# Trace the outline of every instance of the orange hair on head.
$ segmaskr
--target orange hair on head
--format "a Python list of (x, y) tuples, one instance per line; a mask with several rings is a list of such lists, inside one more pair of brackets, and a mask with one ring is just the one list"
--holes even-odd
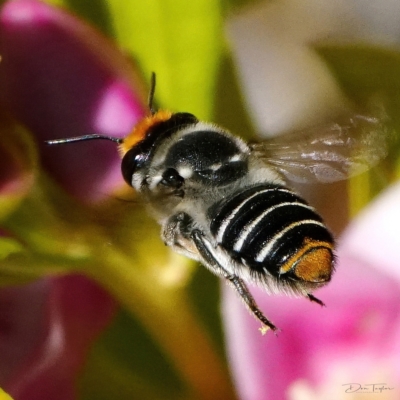
[(161, 110), (153, 114), (145, 117), (137, 123), (131, 132), (124, 138), (122, 142), (119, 146), (119, 151), (122, 156), (136, 144), (142, 140), (145, 136), (149, 129), (158, 123), (166, 121), (170, 119), (172, 115), (171, 111)]

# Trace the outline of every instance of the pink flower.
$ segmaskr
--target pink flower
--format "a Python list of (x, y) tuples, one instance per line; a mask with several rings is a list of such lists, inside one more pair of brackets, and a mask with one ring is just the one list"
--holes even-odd
[(77, 275), (60, 278), (44, 279), (23, 287), (2, 289), (0, 296), (0, 385), (15, 399), (51, 399), (70, 400), (76, 398), (76, 380), (94, 340), (109, 323), (115, 312), (115, 304), (105, 292), (85, 278)]
[(121, 137), (127, 134), (138, 119), (144, 115), (144, 97), (131, 65), (111, 43), (93, 29), (67, 13), (35, 0), (13, 0), (3, 6), (0, 17), (1, 85), (2, 100), (18, 120), (24, 123), (36, 136), (41, 152), (43, 163), (49, 173), (73, 195), (87, 201), (99, 200), (121, 186), (120, 161), (115, 146), (99, 141), (72, 147), (66, 146), (48, 148), (44, 143), (45, 139), (76, 136), (91, 133), (98, 133)]

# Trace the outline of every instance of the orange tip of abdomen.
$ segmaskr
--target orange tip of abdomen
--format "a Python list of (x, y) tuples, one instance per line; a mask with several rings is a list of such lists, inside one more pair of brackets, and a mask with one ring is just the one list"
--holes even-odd
[(306, 239), (304, 245), (280, 268), (280, 273), (285, 273), (292, 271), (298, 279), (306, 282), (315, 283), (322, 283), (327, 282), (330, 280), (333, 269), (333, 263), (334, 259), (333, 254), (333, 243), (326, 242), (322, 242), (315, 240)]
[(330, 280), (333, 269), (333, 257), (332, 250), (327, 247), (315, 247), (311, 249), (300, 258), (296, 264), (295, 269), (295, 275), (300, 279), (306, 282), (323, 283), (327, 282)]

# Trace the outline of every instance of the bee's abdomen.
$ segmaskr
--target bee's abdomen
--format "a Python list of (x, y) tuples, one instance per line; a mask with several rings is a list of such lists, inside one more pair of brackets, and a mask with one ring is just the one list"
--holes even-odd
[(282, 186), (267, 184), (263, 184), (248, 188), (210, 208), (209, 215), (211, 222), (211, 232), (218, 244), (226, 250), (234, 258), (243, 262), (255, 272), (262, 274), (267, 273), (277, 277), (312, 282), (325, 282), (329, 280), (332, 271), (333, 255), (333, 238), (325, 226), (320, 216), (302, 199), (290, 190)]

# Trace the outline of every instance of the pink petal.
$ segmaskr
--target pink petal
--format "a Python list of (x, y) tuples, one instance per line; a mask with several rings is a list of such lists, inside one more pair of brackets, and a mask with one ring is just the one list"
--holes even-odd
[(1, 10), (0, 25), (2, 64), (1, 72), (2, 90), (4, 101), (18, 118), (36, 135), (43, 152), (43, 162), (48, 171), (70, 192), (81, 199), (92, 200), (100, 199), (122, 184), (119, 158), (114, 144), (101, 141), (47, 148), (42, 142), (46, 139), (75, 136), (91, 133), (98, 133), (116, 136), (125, 136), (144, 112), (143, 93), (130, 65), (114, 46), (97, 32), (75, 17), (59, 9), (35, 0), (14, 0), (6, 3)]
[[(109, 323), (115, 312), (115, 304), (103, 290), (87, 279), (81, 276), (67, 276), (60, 278), (47, 279), (32, 285), (42, 285), (43, 289), (41, 296), (34, 295), (26, 298), (25, 306), (26, 310), (21, 306), (22, 314), (30, 318), (36, 328), (32, 332), (29, 325), (24, 325), (17, 308), (9, 308), (9, 319), (15, 321), (15, 326), (21, 328), (20, 337), (14, 335), (15, 331), (13, 324), (9, 328), (9, 336), (13, 341), (8, 340), (9, 352), (14, 352), (24, 343), (17, 339), (25, 338), (27, 342), (24, 354), (8, 370), (8, 378), (5, 383), (1, 383), (5, 390), (11, 394), (15, 400), (28, 398), (32, 400), (45, 398), (63, 400), (76, 399), (76, 378), (82, 368), (91, 345), (98, 335)], [(29, 306), (30, 302), (39, 306), (33, 311)]]
[[(260, 324), (251, 317), (229, 287), (224, 291), (223, 306), (230, 363), (240, 396), (242, 400), (283, 399), (300, 383), (304, 382), (318, 392), (327, 381), (331, 389), (347, 382), (357, 382), (366, 383), (388, 364), (392, 381), (386, 383), (397, 386), (400, 384), (400, 364), (396, 355), (400, 346), (400, 291), (399, 284), (384, 273), (349, 257), (340, 255), (338, 269), (331, 283), (315, 295), (326, 303), (327, 307), (323, 308), (304, 299), (293, 299), (277, 296), (269, 296), (259, 290), (252, 290), (260, 307), (266, 314), (282, 331), (276, 336), (269, 332), (263, 337), (258, 330)], [(332, 382), (338, 369), (344, 371), (343, 382)]]
[(43, 334), (43, 327), (41, 323), (41, 318), (46, 300), (49, 290), (49, 280), (41, 280), (32, 284), (21, 287), (14, 287), (4, 288), (0, 290), (0, 376), (1, 387), (7, 381), (14, 370), (27, 358), (34, 347), (38, 345)]
[(387, 190), (365, 209), (360, 214), (345, 233), (342, 239), (342, 250), (347, 254), (366, 264), (375, 266), (385, 271), (400, 282), (400, 236), (399, 232), (400, 222), (400, 184), (398, 183)]

